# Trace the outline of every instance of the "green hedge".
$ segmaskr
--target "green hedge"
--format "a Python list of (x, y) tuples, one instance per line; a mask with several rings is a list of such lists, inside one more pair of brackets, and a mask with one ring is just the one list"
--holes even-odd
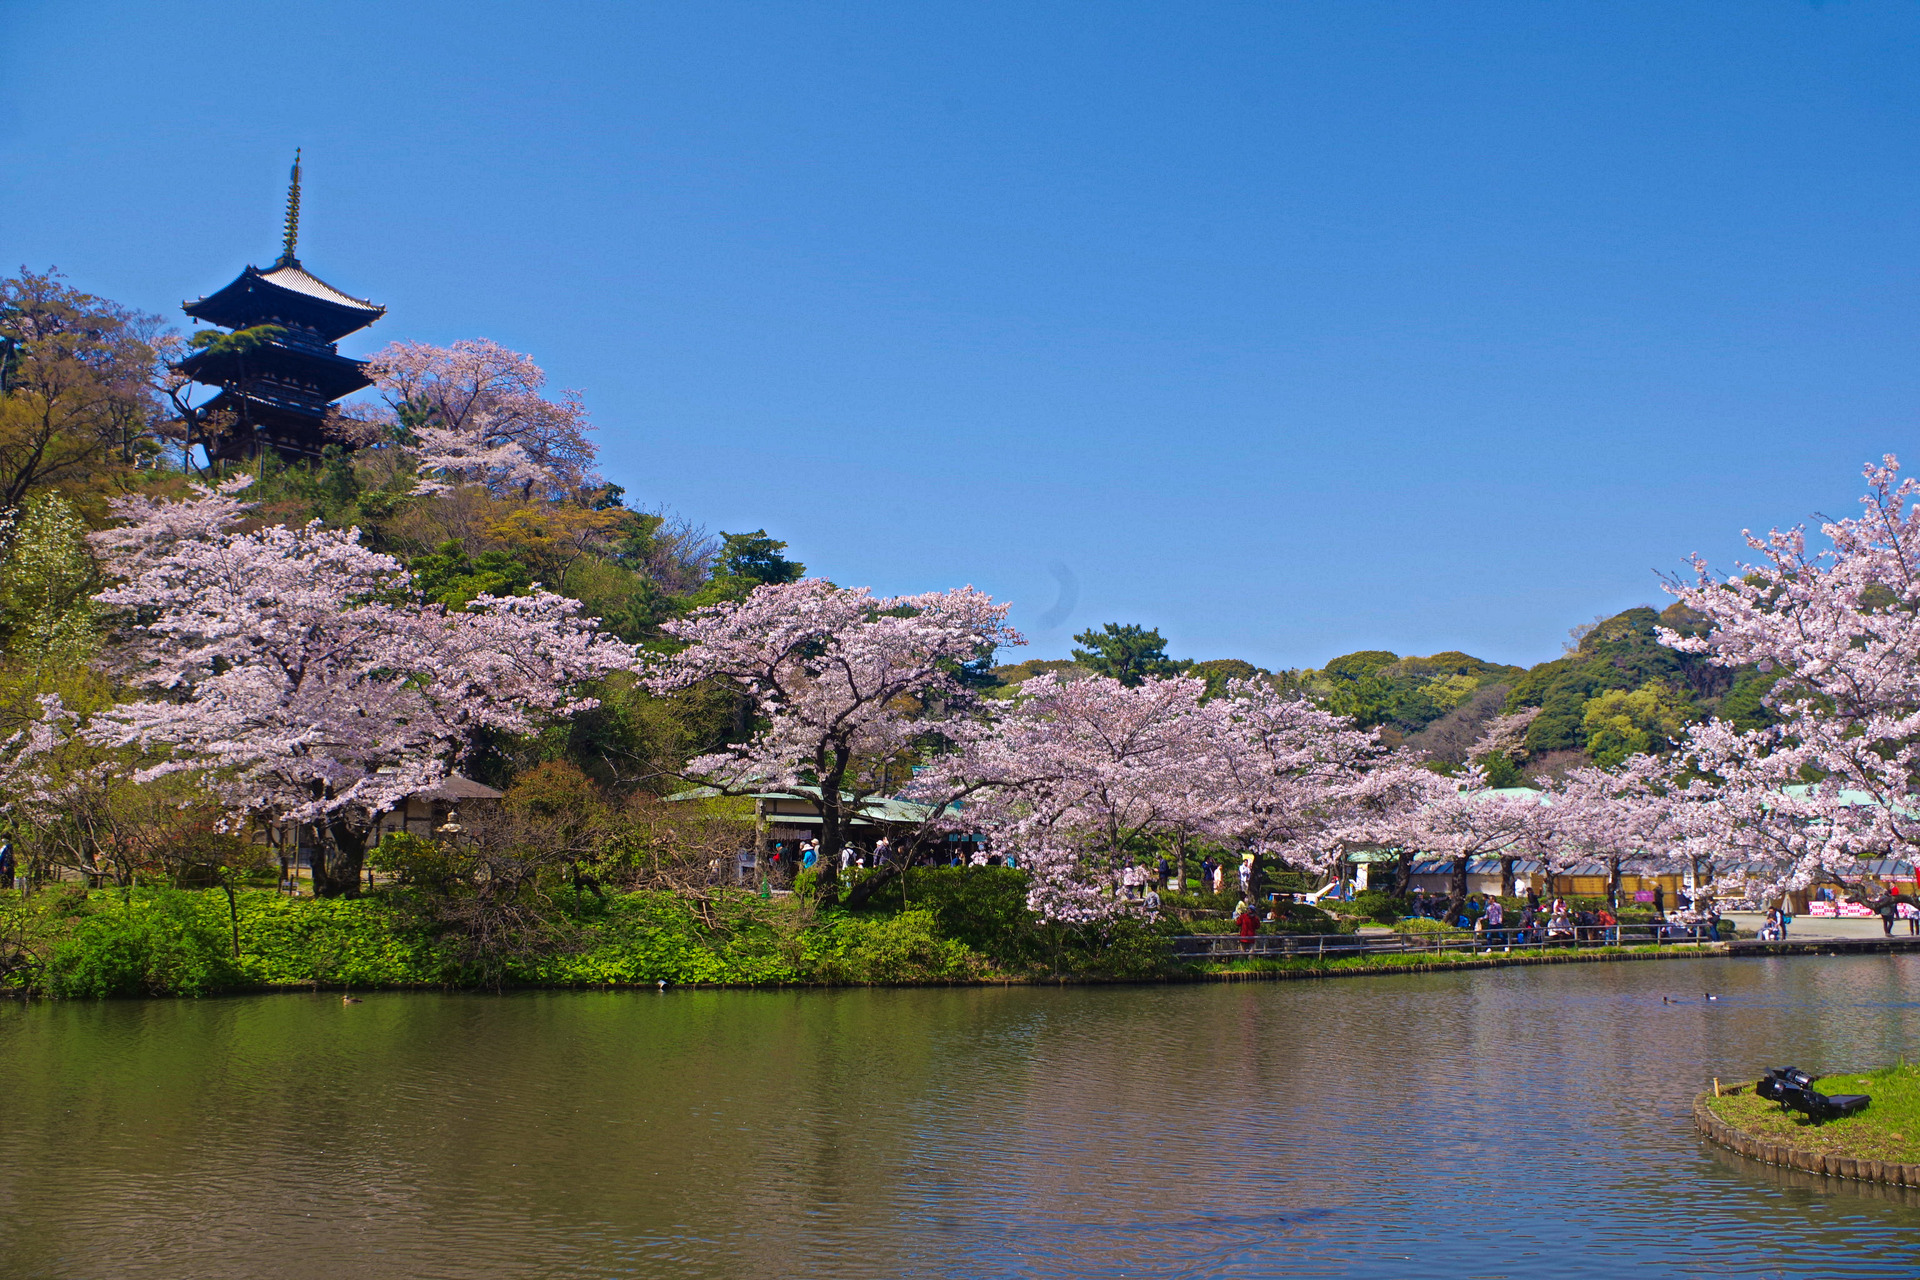
[[(666, 893), (561, 896), (556, 905), (563, 943), (548, 954), (508, 960), (503, 967), (507, 984), (539, 986), (956, 982), (996, 976), (1146, 977), (1174, 969), (1166, 938), (1187, 928), (1174, 921), (1117, 920), (1072, 930), (1042, 925), (1025, 908), (1025, 877), (1015, 870), (918, 869), (862, 911), (807, 911), (793, 898), (765, 900), (744, 892), (724, 892), (705, 904)], [(215, 890), (91, 891), (59, 886), (25, 896), (0, 891), (0, 946), (10, 937), (14, 963), (0, 965), (0, 985), (62, 997), (185, 995), (302, 985), (356, 988), (479, 985), (483, 975), (463, 968), (403, 896), (377, 893), (355, 899), (290, 899), (270, 890), (242, 890), (236, 897), (238, 956), (225, 893)]]

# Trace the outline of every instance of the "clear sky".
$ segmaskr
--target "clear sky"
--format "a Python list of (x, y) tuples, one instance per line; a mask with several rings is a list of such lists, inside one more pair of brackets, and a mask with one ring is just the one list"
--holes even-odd
[(593, 407), (609, 478), (716, 530), (767, 529), (826, 577), (892, 592), (972, 584), (1011, 600), (1038, 657), (1062, 655), (1072, 632), (1109, 619), (1160, 627), (1176, 655), (1310, 666), (1353, 648), (1451, 649), (1527, 664), (1556, 655), (1570, 625), (1659, 597), (1654, 575), (1696, 550), (1729, 562), (1740, 530), (1850, 509), (1862, 461), (1912, 445), (1920, 387), (1920, 5), (1887, 3), (986, 4), (148, 3), (0, 1), (0, 262), (61, 267), (77, 285), (159, 312), (274, 257), (291, 149), (307, 152), (302, 258), (321, 277), (390, 311), (346, 348), (483, 335), (530, 352)]

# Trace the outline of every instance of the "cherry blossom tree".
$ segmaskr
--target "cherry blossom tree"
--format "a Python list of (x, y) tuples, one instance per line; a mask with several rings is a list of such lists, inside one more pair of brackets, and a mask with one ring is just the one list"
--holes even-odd
[[(1674, 778), (1670, 761), (1640, 752), (1612, 768), (1589, 766), (1574, 769), (1549, 786), (1554, 847), (1565, 862), (1601, 861), (1608, 869), (1608, 902), (1619, 907), (1623, 863), (1631, 861), (1652, 870), (1663, 870), (1684, 859), (1691, 833), (1704, 833), (1710, 825), (1695, 820), (1702, 811), (1688, 799), (1689, 785)], [(1725, 847), (1719, 845), (1709, 856), (1725, 858)]]
[(688, 646), (654, 665), (648, 687), (661, 694), (711, 681), (723, 681), (745, 695), (762, 724), (748, 740), (687, 762), (686, 773), (733, 795), (797, 785), (818, 788), (821, 818), (819, 873), (824, 895), (836, 893), (835, 869), (852, 821), (871, 799), (905, 780), (899, 758), (932, 735), (963, 725), (977, 700), (960, 678), (963, 667), (989, 658), (998, 647), (1025, 643), (1004, 621), (1009, 607), (972, 588), (879, 598), (866, 589), (842, 589), (820, 579), (758, 586), (744, 600), (706, 607), (662, 627)]
[(96, 598), (123, 613), (122, 674), (148, 696), (94, 714), (85, 732), (95, 743), (153, 753), (140, 778), (190, 771), (232, 811), (272, 824), (311, 825), (321, 837), (313, 871), (316, 893), (353, 893), (373, 820), (403, 797), (438, 783), (480, 730), (520, 734), (594, 704), (576, 691), (585, 680), (634, 663), (632, 649), (597, 633), (576, 602), (542, 590), (512, 598), (481, 597), (459, 614), (418, 600), (400, 563), (360, 545), (358, 531), (273, 525), (242, 533), (244, 477), (177, 502), (142, 496), (117, 499), (112, 510), (126, 523), (94, 536), (119, 583)]
[(1101, 891), (1116, 865), (1153, 839), (1205, 830), (1219, 808), (1216, 748), (1222, 717), (1204, 703), (1206, 681), (1196, 678), (1145, 678), (1134, 686), (1104, 675), (1065, 681), (1047, 673), (1025, 682), (1014, 699), (989, 720), (955, 728), (956, 751), (937, 759), (915, 782), (913, 794), (926, 798), (966, 797), (965, 822), (990, 832), (997, 847), (1015, 854), (1030, 873), (1029, 907), (1046, 919), (1074, 924), (1102, 918), (1125, 906)]
[(1270, 857), (1323, 875), (1334, 868), (1359, 826), (1400, 811), (1407, 799), (1370, 775), (1390, 765), (1390, 754), (1375, 730), (1359, 730), (1351, 719), (1325, 710), (1306, 699), (1283, 692), (1264, 681), (1234, 681), (1228, 683), (1226, 696), (1207, 704), (1217, 720), (1212, 746), (1217, 785), (1210, 789), (1216, 802), (1209, 825), (1214, 832), (1255, 854), (1251, 888), (1260, 893)]
[(1696, 844), (1715, 841), (1755, 863), (1756, 875), (1776, 887), (1799, 888), (1823, 878), (1857, 879), (1860, 857), (1920, 855), (1920, 813), (1912, 782), (1920, 773), (1920, 487), (1914, 479), (1901, 479), (1897, 459), (1864, 468), (1868, 487), (1859, 516), (1822, 523), (1825, 549), (1810, 548), (1804, 527), (1745, 536), (1758, 559), (1721, 580), (1696, 556), (1694, 584), (1671, 584), (1670, 592), (1706, 618), (1711, 628), (1698, 636), (1662, 630), (1662, 642), (1725, 667), (1756, 665), (1776, 678), (1766, 701), (1779, 723), (1744, 733), (1719, 720), (1694, 727), (1676, 759), (1688, 778), (1685, 818)]
[(1451, 862), (1450, 914), (1466, 901), (1469, 864), (1476, 858), (1514, 859), (1529, 854), (1551, 860), (1556, 847), (1550, 816), (1540, 794), (1531, 790), (1505, 791), (1489, 787), (1485, 767), (1476, 761), (1452, 778), (1422, 769), (1407, 769), (1390, 775), (1399, 801), (1376, 816), (1350, 823), (1348, 832), (1375, 844), (1400, 846)]
[[(367, 369), (385, 402), (388, 431), (412, 446), (422, 480), (418, 492), (439, 492), (456, 485), (476, 483), (524, 497), (576, 493), (591, 482), (595, 458), (587, 412), (576, 391), (564, 391), (555, 399), (544, 394), (545, 373), (531, 358), (483, 338), (440, 347), (414, 342), (395, 342), (373, 355)], [(364, 421), (343, 424), (365, 428)]]

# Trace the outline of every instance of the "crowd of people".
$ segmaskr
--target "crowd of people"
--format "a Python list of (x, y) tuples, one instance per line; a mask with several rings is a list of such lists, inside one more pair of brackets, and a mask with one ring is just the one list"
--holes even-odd
[[(1562, 942), (1619, 942), (1621, 921), (1611, 905), (1577, 906), (1558, 896), (1546, 902), (1536, 890), (1528, 888), (1517, 907), (1511, 908), (1498, 897), (1486, 894), (1469, 895), (1457, 909), (1450, 901), (1416, 894), (1412, 913), (1472, 931), (1491, 945)], [(1692, 899), (1683, 897), (1678, 910), (1668, 914), (1663, 901), (1655, 899), (1652, 924), (1664, 937), (1678, 932), (1718, 941), (1721, 915), (1713, 899), (1704, 894)]]

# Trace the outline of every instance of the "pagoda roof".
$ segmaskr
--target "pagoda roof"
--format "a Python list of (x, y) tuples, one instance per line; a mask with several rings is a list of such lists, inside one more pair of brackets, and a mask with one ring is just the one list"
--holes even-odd
[(324, 349), (276, 340), (265, 343), (245, 356), (198, 351), (178, 363), (177, 368), (197, 381), (211, 385), (226, 385), (242, 381), (250, 368), (254, 378), (272, 382), (304, 384), (324, 400), (333, 400), (370, 385), (364, 362)]
[(312, 275), (295, 259), (283, 259), (265, 270), (249, 265), (234, 281), (212, 294), (182, 304), (186, 314), (230, 328), (244, 328), (278, 319), (304, 324), (331, 341), (372, 323), (386, 313), (383, 306), (348, 295)]

